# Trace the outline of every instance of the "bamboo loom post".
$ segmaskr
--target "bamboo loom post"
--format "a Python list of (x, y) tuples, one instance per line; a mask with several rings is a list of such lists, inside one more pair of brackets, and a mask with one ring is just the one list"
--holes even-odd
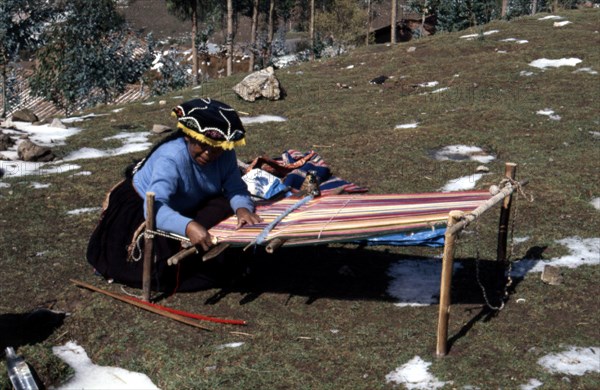
[(279, 238), (275, 238), (268, 243), (265, 249), (267, 253), (272, 254), (287, 241)]
[[(512, 202), (512, 193), (505, 197), (502, 204), (500, 214), (498, 235), (497, 254), (497, 261), (503, 265), (507, 259), (507, 249), (508, 227), (510, 215), (510, 211)], [(515, 180), (516, 174), (517, 164), (508, 162), (505, 165), (505, 178), (511, 180)]]
[(448, 327), (450, 304), (450, 295), (452, 272), (454, 257), (454, 244), (457, 233), (450, 231), (450, 227), (457, 223), (464, 213), (460, 211), (451, 211), (449, 214), (448, 223), (445, 235), (441, 277), (439, 310), (436, 353), (438, 357), (447, 355), (447, 345)]
[[(144, 301), (148, 302), (150, 301), (151, 281), (151, 274), (153, 255), (153, 238), (151, 234), (146, 234), (144, 240), (143, 276), (142, 277), (142, 296)], [(153, 192), (146, 192), (146, 199), (147, 212), (146, 225), (146, 233), (150, 233), (147, 231), (154, 231), (155, 225), (154, 205), (155, 193)]]

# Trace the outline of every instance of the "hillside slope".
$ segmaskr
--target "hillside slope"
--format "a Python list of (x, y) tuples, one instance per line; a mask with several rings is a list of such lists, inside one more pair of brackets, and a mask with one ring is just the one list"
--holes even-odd
[[(542, 366), (547, 357), (568, 350), (598, 352), (600, 256), (600, 179), (600, 113), (598, 95), (600, 88), (600, 10), (578, 10), (497, 22), (468, 31), (438, 35), (398, 45), (372, 45), (336, 58), (281, 69), (276, 74), (287, 93), (285, 100), (248, 102), (239, 99), (231, 89), (244, 75), (236, 75), (165, 96), (165, 106), (156, 100), (94, 109), (96, 116), (76, 124), (82, 130), (52, 149), (61, 157), (98, 149), (103, 157), (73, 159), (53, 171), (42, 165), (29, 176), (5, 176), (0, 184), (0, 265), (2, 272), (0, 304), (5, 319), (43, 306), (72, 313), (54, 333), (43, 339), (13, 338), (46, 385), (62, 383), (71, 371), (50, 349), (74, 339), (96, 364), (121, 367), (146, 374), (160, 388), (388, 389), (416, 384), (403, 382), (398, 373), (410, 362), (423, 361), (414, 379), (430, 380), (422, 388), (532, 388), (540, 383), (551, 389), (593, 389), (600, 383), (600, 367), (595, 360), (576, 374)], [(148, 133), (155, 123), (174, 125), (170, 108), (188, 99), (207, 96), (226, 102), (251, 117), (276, 114), (286, 121), (247, 124), (248, 145), (236, 151), (244, 162), (263, 154), (276, 157), (287, 149), (316, 150), (339, 177), (370, 188), (370, 193), (438, 192), (448, 184), (466, 182), (479, 190), (501, 182), (506, 162), (518, 163), (517, 177), (530, 179), (514, 206), (510, 229), (511, 285), (505, 286), (495, 270), (498, 211), (491, 211), (460, 237), (457, 247), (450, 322), (450, 354), (442, 360), (434, 357), (438, 308), (440, 248), (364, 247), (355, 244), (283, 249), (270, 256), (260, 249), (229, 253), (225, 261), (233, 277), (225, 288), (168, 296), (160, 304), (207, 315), (248, 320), (247, 327), (213, 326), (213, 332), (198, 331), (74, 286), (68, 280), (79, 279), (121, 294), (121, 287), (98, 278), (84, 259), (88, 240), (107, 190), (121, 179), (124, 167), (147, 151), (118, 155), (124, 137), (135, 136), (155, 144), (162, 137)], [(563, 284), (551, 285), (541, 282), (539, 272), (547, 263), (559, 267)], [(498, 304), (507, 288), (506, 307), (500, 311), (490, 310), (485, 303)], [(478, 147), (475, 157), (452, 151)], [(0, 388), (10, 387), (6, 374), (0, 371)], [(382, 85), (368, 82), (380, 75), (389, 77)], [(473, 175), (482, 164), (490, 173)], [(451, 147), (446, 159), (439, 157), (445, 147)], [(140, 290), (127, 288), (125, 292), (139, 296)], [(566, 359), (566, 364), (582, 363), (576, 359)]]

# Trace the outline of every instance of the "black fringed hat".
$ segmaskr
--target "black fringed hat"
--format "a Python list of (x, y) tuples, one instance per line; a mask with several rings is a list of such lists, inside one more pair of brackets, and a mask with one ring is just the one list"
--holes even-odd
[(173, 109), (173, 115), (177, 117), (178, 121), (177, 127), (183, 131), (186, 135), (206, 144), (225, 149), (232, 149), (237, 146), (245, 145), (245, 130), (237, 113), (233, 108), (219, 101), (208, 98), (201, 99), (194, 99), (183, 103)]

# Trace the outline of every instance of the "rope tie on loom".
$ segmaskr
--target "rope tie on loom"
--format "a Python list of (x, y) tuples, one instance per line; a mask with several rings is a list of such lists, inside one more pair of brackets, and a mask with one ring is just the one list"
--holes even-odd
[[(509, 295), (508, 291), (513, 282), (511, 275), (512, 271), (513, 263), (514, 250), (515, 246), (514, 239), (514, 230), (518, 213), (518, 202), (515, 202), (513, 217), (511, 222), (510, 235), (510, 251), (507, 259), (508, 265), (506, 272), (507, 277), (507, 281), (504, 287), (502, 299), (499, 306), (495, 306), (490, 303), (485, 287), (481, 281), (480, 276), (480, 270), (479, 266), (480, 262), (480, 256), (479, 245), (476, 245), (476, 280), (482, 292), (483, 297), (488, 308), (497, 311), (501, 311), (504, 307)], [(517, 181), (511, 178), (505, 178), (499, 183), (505, 186), (509, 185), (516, 190), (517, 195), (521, 196), (531, 203), (534, 199), (532, 195), (527, 193), (523, 189), (523, 185)], [(478, 221), (476, 218), (475, 230), (476, 238), (477, 242), (480, 242)], [(471, 215), (478, 218), (480, 214), (472, 212), (464, 215)]]
[(130, 257), (134, 261), (138, 261), (142, 259), (143, 253), (141, 246), (141, 241), (146, 238), (152, 239), (156, 236), (160, 236), (172, 239), (178, 240), (183, 243), (189, 243), (189, 238), (181, 236), (158, 230), (145, 229), (145, 222), (141, 224), (134, 234), (134, 241), (132, 244), (133, 246)]

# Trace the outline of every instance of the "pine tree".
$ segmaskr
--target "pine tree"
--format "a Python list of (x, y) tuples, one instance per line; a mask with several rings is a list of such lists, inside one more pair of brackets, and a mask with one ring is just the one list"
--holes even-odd
[(55, 13), (54, 8), (45, 0), (0, 0), (0, 70), (2, 98), (3, 104), (1, 117), (5, 117), (11, 106), (18, 103), (18, 96), (19, 88), (15, 81), (16, 73), (13, 65), (19, 60), (19, 52), (25, 50), (33, 50), (41, 44), (42, 32), (46, 23), (51, 21)]
[(37, 53), (38, 65), (30, 82), (33, 93), (49, 100), (68, 114), (74, 110), (100, 103), (108, 103), (116, 96), (124, 92), (128, 84), (136, 82), (151, 65), (152, 58), (152, 49), (148, 43), (142, 43), (125, 25), (124, 19), (117, 12), (114, 0), (69, 0), (64, 3), (63, 18), (51, 26), (46, 33), (48, 43)]

